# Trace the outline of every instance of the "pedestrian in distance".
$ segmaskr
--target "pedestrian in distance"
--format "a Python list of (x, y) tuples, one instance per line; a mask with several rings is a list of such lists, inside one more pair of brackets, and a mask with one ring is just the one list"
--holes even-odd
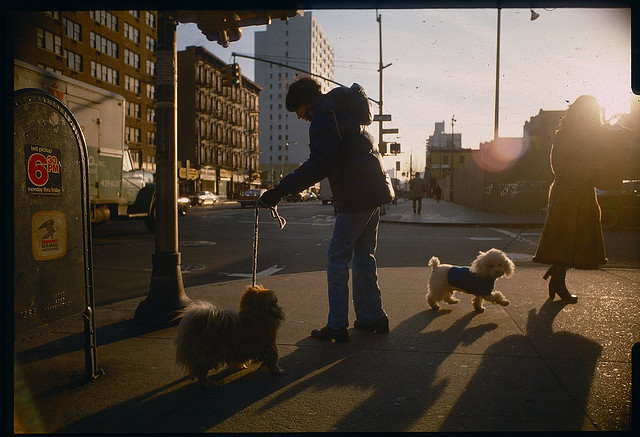
[(442, 192), (442, 190), (440, 186), (438, 185), (436, 185), (434, 189), (435, 196), (437, 201), (437, 203), (439, 203), (441, 198)]
[(353, 328), (387, 335), (389, 331), (389, 323), (387, 315), (383, 309), (375, 256), (381, 206), (392, 201), (394, 192), (390, 179), (383, 167), (381, 156), (374, 144), (372, 137), (364, 128), (372, 122), (368, 100), (361, 86), (355, 83), (349, 88), (340, 86), (323, 95), (319, 84), (311, 78), (304, 77), (290, 85), (286, 98), (286, 110), (297, 113), (298, 118), (309, 122), (310, 153), (308, 159), (292, 173), (283, 178), (276, 187), (263, 193), (258, 202), (261, 207), (274, 207), (286, 195), (300, 192), (327, 177), (333, 194), (334, 206), (337, 212), (332, 236), (327, 253), (327, 271), (329, 312), (326, 326), (312, 331), (311, 336), (317, 339), (344, 342), (348, 341), (349, 281), (349, 264), (352, 259), (353, 289), (353, 303), (356, 317)]
[(601, 213), (595, 189), (604, 173), (612, 171), (607, 165), (606, 160), (611, 151), (607, 146), (611, 141), (611, 132), (604, 129), (599, 104), (594, 97), (585, 95), (579, 97), (569, 107), (562, 119), (556, 132), (550, 155), (550, 164), (555, 177), (549, 191), (547, 213), (540, 239), (533, 262), (552, 265), (544, 275), (544, 279), (550, 278), (548, 288), (550, 300), (557, 294), (564, 302), (576, 303), (578, 299), (576, 295), (571, 293), (566, 286), (566, 274), (569, 268), (588, 269), (598, 269), (600, 265), (607, 263), (601, 224)]
[(427, 191), (427, 187), (425, 181), (420, 177), (420, 173), (416, 171), (414, 178), (410, 180), (409, 184), (410, 192), (410, 197), (412, 200), (413, 208), (413, 212), (416, 213), (416, 204), (417, 206), (417, 213), (420, 214), (422, 206), (422, 199)]

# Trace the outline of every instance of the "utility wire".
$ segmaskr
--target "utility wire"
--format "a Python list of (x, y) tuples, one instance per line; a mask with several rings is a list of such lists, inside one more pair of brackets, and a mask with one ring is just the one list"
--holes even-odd
[[(294, 67), (277, 62), (251, 56), (237, 53), (233, 51), (232, 56), (236, 57), (241, 57), (251, 59), (258, 61), (280, 66), (281, 67), (290, 69), (314, 76), (326, 81), (336, 84), (343, 87), (348, 87), (345, 85), (340, 83), (333, 80), (311, 72), (295, 67)], [(379, 101), (373, 99), (367, 96), (368, 99), (377, 104), (380, 104)]]

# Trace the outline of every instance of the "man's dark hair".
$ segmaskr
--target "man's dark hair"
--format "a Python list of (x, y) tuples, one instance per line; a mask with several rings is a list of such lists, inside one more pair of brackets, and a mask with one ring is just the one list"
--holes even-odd
[(316, 81), (309, 77), (305, 77), (298, 80), (289, 86), (289, 89), (286, 98), (286, 107), (289, 112), (296, 112), (299, 106), (305, 104), (311, 104), (322, 94), (320, 86)]

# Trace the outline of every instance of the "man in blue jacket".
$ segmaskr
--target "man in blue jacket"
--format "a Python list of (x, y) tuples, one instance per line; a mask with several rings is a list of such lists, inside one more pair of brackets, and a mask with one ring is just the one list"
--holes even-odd
[(334, 205), (337, 211), (333, 234), (327, 254), (327, 270), (329, 305), (329, 314), (326, 326), (312, 331), (311, 336), (319, 339), (343, 342), (348, 341), (349, 277), (348, 265), (353, 257), (353, 300), (356, 316), (354, 328), (384, 334), (389, 333), (388, 318), (382, 307), (381, 293), (378, 284), (375, 254), (381, 205), (391, 202), (395, 195), (390, 180), (384, 169), (381, 157), (373, 143), (373, 138), (362, 127), (371, 123), (371, 118), (368, 101), (361, 86), (354, 83), (350, 88), (338, 87), (325, 94), (321, 92), (319, 84), (310, 78), (301, 78), (290, 86), (286, 98), (287, 111), (296, 112), (299, 119), (309, 120), (310, 157), (292, 173), (283, 178), (276, 187), (265, 192), (259, 199), (260, 206), (273, 207), (286, 195), (302, 191), (328, 177), (332, 192)]

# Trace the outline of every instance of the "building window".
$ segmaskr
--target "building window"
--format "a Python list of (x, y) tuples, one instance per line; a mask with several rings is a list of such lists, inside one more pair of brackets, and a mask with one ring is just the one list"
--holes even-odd
[(136, 118), (140, 118), (140, 105), (137, 103), (126, 101), (126, 115), (130, 117)]
[(150, 84), (147, 84), (147, 98), (154, 99), (155, 99), (155, 86)]
[(150, 145), (155, 145), (156, 143), (156, 132), (152, 131), (148, 131), (147, 134), (147, 144)]
[(138, 19), (140, 18), (140, 11), (138, 10), (129, 10), (128, 12), (134, 17)]
[(141, 134), (140, 129), (133, 127), (129, 126), (125, 126), (125, 141), (129, 143), (140, 143), (141, 141)]
[(148, 11), (146, 11), (146, 23), (149, 27), (154, 28), (156, 27), (156, 18), (154, 14)]
[(147, 121), (153, 123), (157, 122), (156, 121), (156, 112), (154, 108), (148, 108), (147, 111)]
[(91, 47), (103, 53), (118, 59), (118, 45), (117, 43), (106, 38), (101, 35), (94, 32), (90, 32), (90, 43)]
[(104, 25), (112, 30), (117, 31), (118, 29), (118, 18), (110, 12), (103, 10), (95, 10), (90, 12), (90, 17), (96, 21)]
[(125, 22), (124, 25), (124, 36), (137, 44), (141, 43), (140, 42), (140, 34), (139, 29)]
[(147, 60), (146, 63), (146, 73), (153, 76), (154, 74), (155, 76), (155, 62), (151, 61), (152, 60)]
[(37, 65), (38, 67), (51, 72), (57, 73), (62, 75), (63, 73), (63, 71), (59, 69), (55, 68), (45, 64), (39, 63)]
[(115, 85), (119, 85), (118, 71), (114, 69), (101, 64), (91, 60), (91, 76), (98, 80), (104, 81)]
[(60, 20), (61, 16), (61, 12), (59, 11), (43, 11), (44, 13), (45, 14), (49, 16), (55, 20)]
[(139, 94), (140, 92), (140, 83), (139, 79), (131, 76), (125, 75), (125, 89), (134, 93)]
[(140, 55), (130, 50), (125, 48), (124, 53), (124, 61), (126, 64), (131, 66), (135, 68), (140, 68)]
[(63, 20), (65, 32), (65, 35), (77, 41), (81, 41), (81, 25), (65, 17)]
[(65, 50), (66, 66), (71, 69), (80, 72), (82, 71), (82, 56), (76, 53), (72, 52), (68, 50)]
[(155, 51), (156, 49), (156, 40), (153, 38), (147, 35), (146, 38), (146, 46), (147, 50), (151, 51)]
[(37, 28), (37, 43), (38, 47), (39, 47), (52, 52), (58, 55), (63, 55), (62, 46), (62, 40), (61, 36), (52, 33), (41, 28)]

